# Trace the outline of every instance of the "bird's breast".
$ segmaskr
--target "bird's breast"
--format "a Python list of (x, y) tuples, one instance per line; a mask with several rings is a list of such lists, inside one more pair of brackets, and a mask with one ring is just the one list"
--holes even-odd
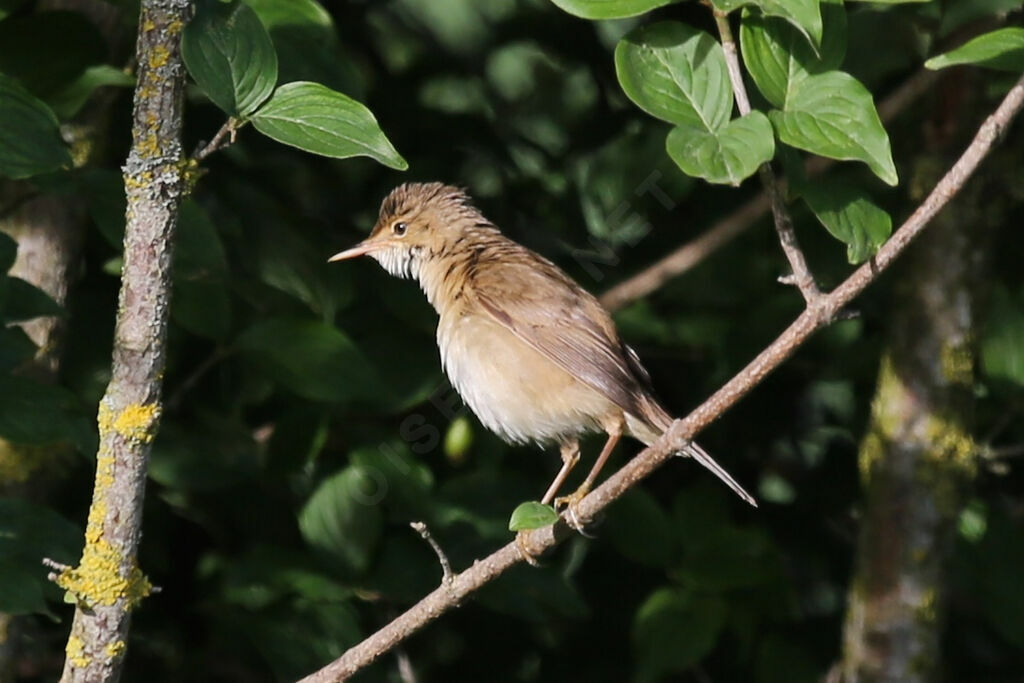
[(545, 443), (600, 428), (598, 420), (615, 408), (605, 396), (571, 375), (482, 311), (473, 312), (462, 305), (441, 313), (437, 336), (443, 366), (450, 380), (465, 402), (487, 428), (509, 442), (522, 443), (531, 441)]

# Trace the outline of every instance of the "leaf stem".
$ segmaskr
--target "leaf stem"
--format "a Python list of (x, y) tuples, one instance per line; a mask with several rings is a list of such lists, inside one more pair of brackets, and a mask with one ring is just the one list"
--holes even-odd
[[(808, 307), (816, 306), (821, 292), (809, 268), (796, 236), (792, 221), (785, 204), (785, 199), (769, 163), (763, 163), (759, 169), (759, 175), (770, 202), (774, 219), (774, 224), (784, 253), (791, 267), (792, 275), (780, 278), (781, 282), (796, 285), (803, 296)], [(712, 11), (722, 44), (728, 71), (740, 116), (746, 116), (751, 110), (740, 67), (736, 45), (729, 23), (728, 13), (712, 7)]]

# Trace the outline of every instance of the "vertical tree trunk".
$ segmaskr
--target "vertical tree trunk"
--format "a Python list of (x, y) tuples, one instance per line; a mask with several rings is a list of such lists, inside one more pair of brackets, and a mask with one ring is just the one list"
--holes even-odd
[[(978, 466), (977, 448), (971, 434), (980, 276), (994, 217), (989, 195), (998, 183), (1002, 154), (994, 155), (993, 161), (934, 222), (933, 227), (910, 252), (896, 289), (889, 342), (882, 359), (868, 432), (861, 445), (859, 459), (865, 499), (855, 572), (848, 597), (841, 671), (844, 682), (879, 682), (922, 683), (941, 679), (940, 636), (945, 603), (946, 561), (955, 536), (958, 516)], [(929, 186), (935, 169), (944, 168), (944, 156), (934, 151), (936, 134), (953, 139), (943, 141), (956, 145), (954, 129), (928, 122), (933, 151), (922, 155), (916, 166), (918, 185)], [(964, 117), (962, 109), (956, 106), (953, 120)]]
[(142, 0), (137, 43), (138, 81), (135, 92), (132, 147), (124, 171), (127, 205), (124, 260), (112, 360), (112, 378), (99, 407), (98, 422), (100, 438), (94, 491), (86, 531), (86, 543), (79, 566), (62, 570), (55, 578), (78, 602), (67, 646), (63, 681), (117, 681), (122, 670), (131, 611), (152, 589), (136, 563), (148, 457), (159, 419), (169, 300), (172, 242), (180, 201), (185, 189), (185, 166), (181, 146), (182, 102), (185, 74), (180, 54), (181, 35), (191, 7), (191, 0)]
[[(76, 269), (87, 218), (85, 203), (77, 197), (50, 194), (30, 199), (8, 217), (0, 221), (0, 230), (10, 234), (18, 243), (17, 258), (9, 274), (23, 279), (41, 289), (63, 306)], [(72, 121), (61, 126), (61, 133), (71, 147), (76, 167), (81, 167), (96, 160), (103, 152), (112, 93), (101, 93)], [(32, 341), (39, 347), (33, 372), (44, 379), (50, 379), (57, 371), (60, 357), (62, 321), (53, 315), (26, 321), (22, 326)], [(62, 9), (83, 13), (96, 25), (110, 46), (120, 43), (120, 9), (100, 0), (44, 0), (39, 3), (39, 11)]]
[[(87, 227), (86, 203), (81, 198), (69, 195), (45, 194), (28, 200), (0, 221), (0, 229), (18, 242), (17, 258), (9, 273), (40, 288), (63, 306), (76, 278), (83, 240)], [(32, 499), (46, 498), (48, 486), (64, 472), (63, 459), (70, 455), (62, 449), (29, 449), (0, 440), (0, 447), (6, 450), (7, 476), (0, 477), (0, 496), (20, 496)], [(61, 125), (62, 136), (72, 149), (75, 167), (85, 166), (101, 158), (105, 149), (110, 106), (114, 98), (112, 92), (101, 92), (71, 121)], [(41, 316), (20, 324), (38, 349), (32, 363), (17, 370), (45, 382), (56, 381), (64, 345), (64, 317)], [(125, 56), (117, 46), (121, 44), (120, 9), (102, 0), (40, 0), (37, 11), (61, 9), (83, 13), (97, 26), (111, 48), (110, 56), (116, 60)], [(22, 644), (32, 638), (35, 622), (32, 618), (0, 613), (0, 681), (14, 680), (16, 667), (22, 654)], [(5, 206), (9, 200), (5, 195), (27, 191), (24, 182), (9, 181), (0, 186)]]

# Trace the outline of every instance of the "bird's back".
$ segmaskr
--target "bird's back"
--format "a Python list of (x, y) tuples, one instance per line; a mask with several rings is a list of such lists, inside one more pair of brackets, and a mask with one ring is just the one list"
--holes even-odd
[[(550, 261), (497, 233), (462, 250), (457, 260), (437, 267), (437, 272), (451, 282), (440, 298), (438, 340), (445, 368), (459, 392), (485, 425), (512, 441), (557, 440), (558, 430), (575, 433), (599, 429), (601, 421), (614, 412), (632, 418), (630, 432), (647, 442), (664, 428), (651, 417), (667, 415), (657, 405), (646, 386), (645, 373), (632, 352), (621, 343), (611, 317), (599, 302)], [(535, 433), (524, 435), (528, 429), (530, 410), (537, 413)]]

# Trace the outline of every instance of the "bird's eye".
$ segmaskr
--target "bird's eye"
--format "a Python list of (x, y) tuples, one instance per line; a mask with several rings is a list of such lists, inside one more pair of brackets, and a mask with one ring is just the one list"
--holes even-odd
[(404, 222), (396, 222), (392, 227), (393, 233), (398, 236), (402, 236), (405, 235), (408, 229), (408, 224)]

